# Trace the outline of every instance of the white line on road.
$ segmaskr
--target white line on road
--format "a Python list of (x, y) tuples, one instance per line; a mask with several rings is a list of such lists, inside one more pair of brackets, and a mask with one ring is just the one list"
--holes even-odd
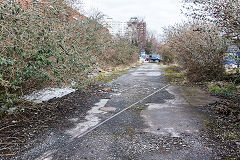
[(149, 95), (135, 103), (124, 109), (112, 116), (100, 123), (89, 130), (83, 133), (76, 137), (76, 138), (80, 138), (91, 132), (97, 128), (110, 120), (124, 112), (134, 106), (138, 104), (139, 103), (140, 103), (150, 97), (164, 89), (168, 87), (169, 86), (171, 85), (167, 85), (159, 89), (153, 93)]

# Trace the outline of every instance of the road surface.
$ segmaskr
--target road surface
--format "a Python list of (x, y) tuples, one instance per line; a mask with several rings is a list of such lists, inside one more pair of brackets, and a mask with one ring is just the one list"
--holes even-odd
[[(106, 88), (110, 87), (112, 92), (97, 100), (87, 112), (81, 116), (76, 116), (69, 119), (75, 124), (73, 127), (49, 134), (40, 144), (22, 155), (16, 159), (59, 160), (80, 160), (84, 159), (89, 160), (184, 160), (198, 160), (219, 159), (213, 149), (207, 145), (208, 137), (203, 135), (204, 129), (204, 124), (203, 122), (211, 118), (208, 113), (203, 111), (201, 108), (191, 104), (183, 94), (181, 89), (168, 84), (163, 75), (163, 72), (157, 63), (146, 63), (139, 67), (132, 69), (126, 74), (120, 77), (116, 80), (107, 84)], [(207, 103), (211, 101), (202, 97), (202, 101), (196, 103)]]

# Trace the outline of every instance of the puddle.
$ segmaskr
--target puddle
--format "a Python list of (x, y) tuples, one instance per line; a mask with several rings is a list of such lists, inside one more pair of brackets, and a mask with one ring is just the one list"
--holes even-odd
[(149, 68), (151, 69), (147, 68), (141, 68), (138, 70), (145, 71), (156, 71), (158, 69), (154, 68)]
[(193, 109), (187, 101), (175, 87), (171, 86), (166, 89), (166, 91), (167, 91), (175, 97), (174, 99), (166, 100), (165, 103), (153, 103), (145, 104), (148, 106), (147, 109), (142, 111), (141, 115), (144, 119), (145, 123), (148, 127), (143, 131), (159, 135), (174, 137), (179, 137), (183, 134), (194, 134), (199, 132), (199, 125), (201, 121), (201, 120), (206, 118), (204, 114), (196, 110)]
[(191, 106), (201, 106), (206, 105), (210, 103), (214, 103), (214, 102), (218, 101), (218, 98), (211, 96), (207, 94), (203, 91), (197, 88), (191, 87), (182, 87), (181, 89), (181, 93), (187, 101)]
[(95, 126), (99, 123), (101, 119), (97, 116), (101, 114), (106, 114), (107, 112), (100, 110), (100, 109), (106, 105), (109, 100), (110, 99), (103, 99), (99, 101), (101, 102), (96, 103), (92, 109), (87, 112), (87, 114), (85, 118), (86, 121), (81, 123), (78, 123), (75, 128), (71, 129), (66, 131), (66, 133), (72, 136), (72, 139), (76, 138), (80, 135), (85, 132), (90, 128)]
[(142, 76), (155, 77), (161, 76), (161, 73), (159, 72), (133, 72), (135, 73), (130, 73), (134, 76)]
[(167, 102), (163, 104), (159, 104), (151, 103), (147, 104), (148, 106), (148, 110), (161, 109), (165, 108), (174, 107), (174, 105), (172, 105), (175, 100), (168, 100)]

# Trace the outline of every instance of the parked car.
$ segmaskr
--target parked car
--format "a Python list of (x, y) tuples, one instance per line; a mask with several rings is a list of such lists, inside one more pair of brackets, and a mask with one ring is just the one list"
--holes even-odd
[(157, 54), (153, 54), (149, 56), (149, 62), (160, 62), (162, 59), (161, 55)]
[(142, 62), (146, 62), (147, 60), (148, 55), (144, 54), (143, 54), (139, 56), (139, 61)]

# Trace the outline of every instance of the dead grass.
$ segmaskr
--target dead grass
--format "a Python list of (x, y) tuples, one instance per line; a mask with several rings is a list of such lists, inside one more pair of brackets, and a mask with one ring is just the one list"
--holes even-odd
[(164, 74), (168, 81), (173, 84), (182, 84), (186, 83), (185, 73), (183, 69), (181, 67), (173, 65), (173, 66), (164, 67), (163, 69), (165, 72), (165, 74)]

